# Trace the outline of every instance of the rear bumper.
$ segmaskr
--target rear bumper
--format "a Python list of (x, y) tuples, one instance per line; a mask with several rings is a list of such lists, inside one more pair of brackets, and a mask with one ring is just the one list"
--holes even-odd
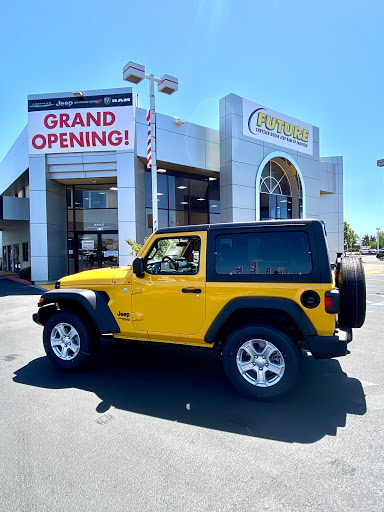
[(308, 346), (313, 356), (317, 359), (326, 359), (336, 357), (345, 356), (347, 353), (347, 345), (352, 339), (352, 329), (337, 329), (334, 336), (306, 336), (305, 338)]

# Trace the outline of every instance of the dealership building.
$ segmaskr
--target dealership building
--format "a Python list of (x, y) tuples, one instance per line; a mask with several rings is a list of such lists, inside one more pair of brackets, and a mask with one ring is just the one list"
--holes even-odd
[[(28, 124), (14, 143), (0, 165), (0, 228), (2, 232), (2, 270), (15, 271), (27, 267), (32, 268), (32, 280), (41, 284), (53, 282), (61, 276), (91, 268), (129, 264), (133, 259), (127, 239), (142, 242), (152, 231), (152, 205), (151, 174), (147, 167), (147, 143), (148, 135), (147, 112), (141, 106), (137, 95), (131, 87), (115, 89), (33, 95), (28, 97)], [(238, 222), (273, 219), (313, 218), (325, 221), (329, 250), (333, 259), (343, 248), (343, 157), (320, 157), (318, 128), (234, 94), (230, 94), (220, 100), (219, 131), (156, 112), (157, 188), (159, 227), (226, 222)]]

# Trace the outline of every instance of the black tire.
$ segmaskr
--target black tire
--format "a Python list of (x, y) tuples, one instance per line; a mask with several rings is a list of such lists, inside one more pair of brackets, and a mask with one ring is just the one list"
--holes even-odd
[[(66, 311), (58, 311), (49, 318), (44, 327), (43, 336), (43, 342), (46, 353), (51, 362), (57, 367), (63, 370), (71, 371), (75, 371), (83, 369), (87, 367), (96, 351), (98, 344), (95, 334), (85, 323), (79, 316), (72, 312)], [(68, 343), (59, 332), (70, 335), (64, 337), (69, 339)], [(69, 358), (64, 359), (65, 352)], [(57, 347), (53, 345), (57, 342)]]
[(364, 324), (366, 312), (366, 287), (364, 270), (362, 262), (358, 257), (344, 257), (341, 261), (336, 274), (336, 283), (339, 289), (340, 297), (340, 312), (338, 318), (338, 322), (342, 327), (353, 328), (359, 328)]
[[(230, 334), (224, 346), (223, 353), (223, 362), (224, 370), (229, 380), (239, 393), (250, 398), (260, 400), (271, 400), (279, 398), (289, 392), (294, 386), (301, 372), (302, 353), (298, 346), (281, 331), (270, 326), (248, 325), (237, 330)], [(243, 348), (247, 341), (251, 343), (257, 355), (252, 356)], [(272, 351), (268, 357), (262, 358), (262, 341), (266, 343), (267, 348)], [(283, 373), (279, 375), (269, 369), (272, 365), (281, 369), (282, 363), (284, 367)], [(244, 371), (247, 365), (253, 365), (249, 370), (241, 372), (238, 365), (243, 365)]]

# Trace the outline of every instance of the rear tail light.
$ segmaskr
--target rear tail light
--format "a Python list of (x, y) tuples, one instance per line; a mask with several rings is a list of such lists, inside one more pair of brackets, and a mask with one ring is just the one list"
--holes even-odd
[(326, 313), (335, 314), (339, 313), (340, 309), (340, 299), (339, 290), (337, 289), (333, 289), (335, 290), (326, 291), (324, 301)]

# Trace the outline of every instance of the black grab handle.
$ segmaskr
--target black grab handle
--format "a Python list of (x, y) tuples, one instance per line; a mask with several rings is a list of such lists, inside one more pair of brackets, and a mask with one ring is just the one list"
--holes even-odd
[(182, 293), (188, 293), (199, 294), (201, 293), (201, 289), (195, 288), (197, 289), (187, 288), (183, 288), (182, 291)]

